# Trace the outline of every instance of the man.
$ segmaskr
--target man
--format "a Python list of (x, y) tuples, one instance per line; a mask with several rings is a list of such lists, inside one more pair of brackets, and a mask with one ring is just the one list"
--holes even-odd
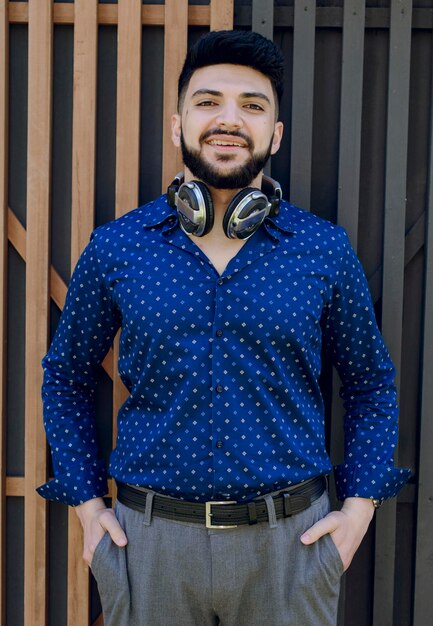
[[(67, 302), (52, 345), (44, 361), (44, 415), (57, 477), (39, 489), (42, 496), (74, 505), (84, 528), (84, 558), (91, 566), (99, 586), (106, 625), (185, 626), (335, 625), (340, 576), (350, 563), (370, 523), (376, 505), (399, 492), (410, 472), (392, 467), (397, 434), (394, 370), (377, 328), (364, 274), (343, 230), (281, 200), (278, 184), (262, 175), (268, 157), (278, 151), (284, 127), (277, 116), (282, 92), (283, 58), (272, 42), (254, 33), (225, 31), (207, 34), (189, 51), (179, 81), (179, 106), (172, 123), (173, 143), (182, 149), (184, 172), (174, 180), (168, 194), (95, 231), (78, 264), (70, 284)], [(117, 443), (108, 468), (119, 486), (115, 511), (106, 508), (102, 497), (107, 491), (105, 468), (98, 456), (94, 419), (95, 374), (118, 329), (122, 329), (118, 370), (131, 395), (119, 411)], [(322, 345), (330, 352), (343, 382), (342, 394), (346, 406), (344, 463), (334, 469), (338, 495), (344, 501), (341, 511), (330, 512), (324, 477), (332, 471), (324, 440), (324, 410), (319, 384)]]

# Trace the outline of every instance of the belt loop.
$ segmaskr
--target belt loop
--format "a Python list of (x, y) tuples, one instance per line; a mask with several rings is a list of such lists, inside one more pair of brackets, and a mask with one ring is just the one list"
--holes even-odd
[(249, 525), (253, 525), (258, 523), (257, 516), (256, 503), (254, 502), (250, 502), (246, 504), (248, 505), (247, 506), (249, 521)]
[(264, 498), (266, 504), (268, 515), (269, 524), (270, 528), (276, 528), (277, 526), (277, 519), (276, 515), (274, 502), (273, 498), (270, 494), (266, 494)]
[(145, 511), (144, 514), (143, 524), (150, 527), (152, 516), (153, 500), (155, 496), (155, 492), (150, 490), (149, 489), (146, 493)]

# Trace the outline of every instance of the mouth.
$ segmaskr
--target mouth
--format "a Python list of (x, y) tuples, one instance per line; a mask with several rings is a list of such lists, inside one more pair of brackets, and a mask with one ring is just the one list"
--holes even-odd
[(243, 137), (241, 134), (228, 132), (215, 132), (209, 131), (201, 137), (201, 143), (204, 143), (215, 148), (226, 150), (235, 149), (252, 149), (251, 142), (247, 137)]
[(246, 147), (245, 144), (235, 141), (216, 139), (212, 139), (206, 142), (209, 145), (223, 147), (237, 147), (242, 148)]

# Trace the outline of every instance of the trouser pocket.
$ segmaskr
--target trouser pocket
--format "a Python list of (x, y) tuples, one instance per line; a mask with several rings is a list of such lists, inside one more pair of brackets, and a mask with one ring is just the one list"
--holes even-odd
[(99, 593), (103, 610), (104, 620), (104, 626), (131, 626), (129, 618), (130, 612), (130, 594), (126, 556), (126, 548), (121, 548), (114, 544), (108, 532), (106, 533), (96, 547), (92, 560), (91, 569), (97, 583)]

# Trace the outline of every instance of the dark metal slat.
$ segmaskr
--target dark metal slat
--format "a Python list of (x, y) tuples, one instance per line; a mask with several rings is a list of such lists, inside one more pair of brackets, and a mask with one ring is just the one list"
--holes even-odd
[(340, 128), (338, 211), (338, 223), (347, 229), (353, 247), (357, 249), (359, 204), (360, 164), (363, 78), (364, 39), (365, 17), (365, 0), (346, 0), (344, 9), (342, 74)]
[(259, 33), (272, 40), (273, 39), (274, 17), (274, 4), (273, 0), (252, 0), (252, 30)]
[(413, 626), (423, 626), (426, 622), (426, 616), (433, 615), (433, 595), (431, 591), (433, 554), (432, 530), (433, 526), (433, 456), (431, 452), (433, 444), (433, 422), (431, 418), (431, 409), (433, 405), (433, 297), (433, 109), (432, 109), (430, 133), (430, 159), (427, 215), (425, 233), (425, 271), (424, 302), (422, 375), (421, 399), (421, 416), (419, 446), (418, 491), (417, 527), (414, 596), (414, 605)]
[[(412, 2), (408, 0), (395, 0), (391, 5), (389, 57), (388, 110), (386, 147), (383, 278), (382, 309), (382, 332), (395, 364), (397, 373), (396, 381), (398, 386), (400, 380), (402, 336), (404, 271), (405, 216), (406, 210), (406, 182), (410, 67)], [(373, 615), (373, 626), (393, 626), (393, 614), (394, 573), (395, 565), (396, 500), (387, 503), (378, 513), (376, 520), (376, 544)]]
[[(338, 203), (337, 220), (348, 232), (353, 247), (357, 249), (359, 202), (360, 163), (362, 105), (365, 7), (364, 0), (346, 0), (344, 8), (341, 85), (340, 134), (338, 174)], [(331, 432), (331, 457), (342, 460), (344, 452), (344, 409), (338, 393), (341, 383), (337, 373), (333, 371), (333, 386)], [(338, 616), (338, 624), (344, 624), (344, 609), (346, 601), (346, 577), (342, 578)]]
[(293, 66), (293, 87), (291, 153), (290, 198), (293, 203), (305, 209), (310, 210), (311, 186), (312, 148), (313, 116), (314, 78), (315, 25), (316, 4), (314, 0), (295, 0), (294, 21)]
[[(252, 30), (261, 34), (269, 39), (273, 40), (274, 20), (274, 4), (273, 0), (252, 0)], [(271, 158), (270, 158), (264, 169), (264, 173), (269, 176), (271, 175)]]
[[(316, 14), (316, 28), (341, 28), (343, 24), (344, 7), (322, 7), (317, 7)], [(388, 29), (390, 24), (390, 9), (387, 7), (366, 7), (366, 29)], [(433, 9), (425, 7), (414, 7), (412, 11), (412, 28), (416, 30), (432, 29), (433, 25)], [(274, 11), (274, 21), (280, 28), (289, 28), (293, 27), (294, 21), (294, 9), (290, 6), (275, 6)], [(251, 16), (252, 10), (250, 6), (236, 6), (234, 14), (234, 27), (247, 26), (251, 25)]]

